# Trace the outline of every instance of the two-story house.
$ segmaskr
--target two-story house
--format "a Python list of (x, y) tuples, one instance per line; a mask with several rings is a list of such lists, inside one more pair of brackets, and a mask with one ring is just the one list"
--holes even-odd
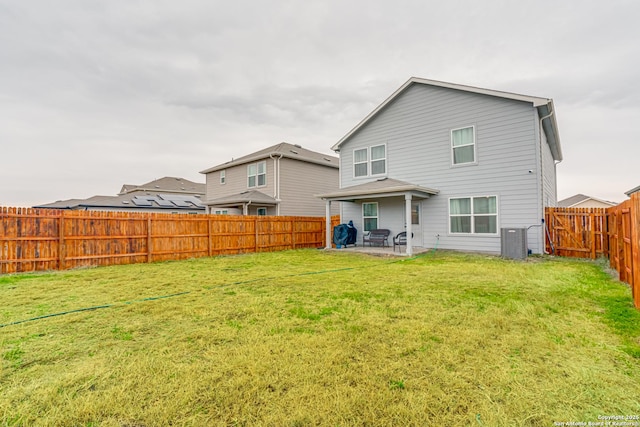
[(379, 228), (389, 229), (394, 234), (407, 232), (407, 253), (412, 254), (412, 246), (501, 253), (501, 228), (515, 227), (527, 229), (528, 248), (534, 253), (542, 253), (544, 249), (544, 207), (556, 205), (556, 164), (562, 160), (562, 155), (553, 101), (549, 99), (417, 78), (411, 78), (332, 147), (340, 156), (341, 190), (319, 194), (328, 207), (337, 201), (342, 202), (342, 222), (353, 220), (356, 227), (364, 231)]
[[(336, 191), (339, 187), (338, 178), (339, 158), (309, 150), (284, 142), (210, 168), (200, 172), (206, 175), (206, 196), (205, 203), (209, 213), (220, 214), (250, 215), (305, 216), (325, 216), (325, 203), (313, 196), (319, 192)], [(332, 209), (332, 214), (338, 214), (337, 206)]]

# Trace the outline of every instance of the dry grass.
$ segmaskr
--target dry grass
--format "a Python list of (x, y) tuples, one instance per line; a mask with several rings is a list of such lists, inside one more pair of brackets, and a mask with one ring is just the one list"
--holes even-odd
[[(0, 324), (86, 307), (113, 304), (107, 308), (52, 317), (0, 328), (0, 419), (3, 425), (152, 426), (163, 425), (484, 425), (551, 425), (555, 422), (598, 421), (598, 415), (640, 415), (640, 313), (632, 309), (629, 288), (611, 279), (597, 264), (573, 260), (535, 259), (523, 264), (485, 256), (441, 252), (398, 262), (349, 253), (305, 250), (297, 251), (105, 268), (41, 275), (0, 277)], [(175, 297), (143, 301), (148, 297), (183, 293)]]

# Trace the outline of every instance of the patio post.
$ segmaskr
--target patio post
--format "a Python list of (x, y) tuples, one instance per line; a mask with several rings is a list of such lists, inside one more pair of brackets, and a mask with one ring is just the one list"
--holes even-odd
[(411, 210), (412, 200), (412, 193), (405, 193), (405, 212), (406, 234), (406, 252), (407, 256), (412, 256), (412, 214)]
[(325, 248), (327, 249), (332, 249), (331, 236), (331, 201), (327, 199), (325, 201), (325, 208), (326, 230), (326, 243)]

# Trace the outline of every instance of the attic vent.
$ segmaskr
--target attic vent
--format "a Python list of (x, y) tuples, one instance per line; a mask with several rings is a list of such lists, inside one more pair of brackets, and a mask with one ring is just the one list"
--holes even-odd
[(295, 147), (302, 148), (302, 146), (298, 144), (294, 144)]
[(329, 159), (325, 157), (323, 157), (324, 160), (330, 162), (331, 162), (331, 159)]
[(300, 154), (298, 152), (294, 150), (290, 150), (291, 152), (295, 154)]

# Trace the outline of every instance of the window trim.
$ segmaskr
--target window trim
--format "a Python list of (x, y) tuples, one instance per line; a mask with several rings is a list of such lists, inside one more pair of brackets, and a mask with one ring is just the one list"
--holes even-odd
[[(266, 161), (259, 161), (261, 162), (252, 163), (247, 165), (247, 188), (254, 188), (265, 187), (267, 184), (267, 166)], [(264, 184), (259, 184), (259, 177), (264, 174)], [(250, 174), (250, 168), (255, 165), (255, 175)], [(262, 163), (264, 166), (264, 173), (259, 173), (260, 166)], [(250, 178), (254, 177), (254, 185), (250, 185)]]
[[(352, 174), (354, 179), (361, 179), (371, 177), (381, 177), (387, 175), (388, 167), (388, 156), (387, 145), (388, 144), (384, 143), (358, 148), (353, 149), (352, 156)], [(380, 161), (384, 161), (384, 172), (376, 174), (372, 173), (372, 163)], [(378, 147), (384, 147), (384, 157), (377, 159), (372, 159), (371, 150)], [(365, 164), (367, 168), (367, 173), (364, 175), (356, 175), (356, 165), (360, 165)], [(366, 160), (364, 161), (356, 162), (356, 157), (355, 152), (366, 150)]]
[[(361, 211), (363, 232), (367, 232), (371, 230), (365, 230), (365, 219), (374, 218), (376, 219), (376, 229), (378, 228), (379, 224), (380, 213), (379, 212), (379, 203), (377, 202), (363, 202), (362, 205)], [(365, 216), (365, 210), (364, 206), (368, 204), (371, 204), (376, 205), (376, 216)]]
[[(499, 199), (498, 195), (478, 195), (474, 196), (448, 197), (448, 234), (454, 236), (477, 236), (481, 237), (486, 236), (499, 236), (500, 232), (499, 211)], [(470, 217), (471, 221), (471, 232), (467, 233), (463, 232), (452, 232), (451, 221), (452, 216), (451, 211), (451, 200), (458, 200), (461, 199), (470, 199), (471, 214), (466, 214), (454, 215), (457, 217)], [(474, 219), (477, 215), (478, 217), (485, 216), (495, 216), (496, 220), (496, 233), (479, 233), (475, 232), (475, 223)], [(496, 212), (493, 214), (474, 214), (474, 198), (495, 198), (496, 204)]]
[[(450, 131), (450, 137), (451, 159), (451, 167), (461, 167), (478, 164), (477, 155), (477, 148), (476, 125), (469, 125), (467, 126), (452, 128)], [(473, 130), (473, 143), (454, 147), (453, 142), (453, 132), (461, 130), (467, 129), (470, 128)], [(467, 147), (469, 146), (473, 146), (473, 154), (474, 160), (470, 162), (459, 163), (455, 163), (455, 158), (454, 154), (455, 148)]]
[[(268, 214), (268, 208), (266, 207), (257, 207), (256, 211), (256, 215), (259, 216), (267, 216)], [(264, 212), (265, 213), (260, 213), (260, 212)]]
[(219, 174), (220, 184), (223, 185), (226, 183), (226, 170), (221, 170)]

